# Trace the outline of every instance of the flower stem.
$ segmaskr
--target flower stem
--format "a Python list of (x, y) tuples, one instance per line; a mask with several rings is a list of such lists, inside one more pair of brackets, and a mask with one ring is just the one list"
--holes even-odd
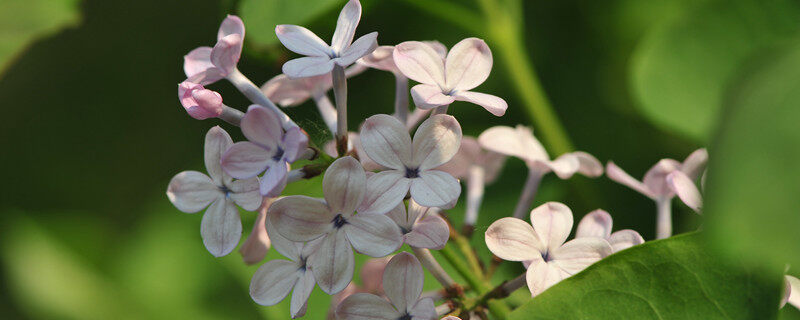
[(538, 189), (539, 184), (542, 178), (542, 173), (534, 169), (529, 169), (528, 176), (517, 204), (514, 211), (513, 217), (523, 219), (529, 211), (534, 199)]
[(409, 110), (408, 105), (408, 97), (409, 93), (408, 86), (408, 79), (402, 75), (398, 74), (394, 76), (396, 81), (395, 104), (395, 116), (399, 119), (401, 123), (406, 124), (407, 122)]
[(415, 110), (410, 114), (406, 123), (406, 128), (409, 130), (413, 129), (420, 122), (421, 122), (430, 111), (431, 110), (427, 110), (419, 108), (415, 108)]
[(431, 116), (441, 114), (447, 114), (448, 109), (449, 105), (445, 105), (437, 107), (432, 111)]
[(332, 134), (336, 132), (337, 124), (337, 111), (328, 97), (324, 92), (313, 93), (313, 98), (321, 117)]
[(433, 256), (429, 249), (412, 247), (412, 250), (415, 256), (419, 259), (422, 264), (440, 283), (442, 285), (449, 296), (460, 298), (463, 296), (463, 288), (452, 279)]
[(522, 288), (527, 284), (526, 279), (526, 273), (522, 273), (522, 274), (512, 280), (506, 281), (489, 291), (479, 297), (475, 300), (474, 304), (465, 307), (466, 310), (471, 310), (483, 305), (485, 305), (494, 299), (501, 299), (507, 297), (512, 293), (518, 289)]
[(338, 154), (343, 156), (347, 151), (347, 86), (345, 72), (343, 67), (336, 64), (332, 71), (332, 78), (337, 114), (337, 123), (335, 137)]
[(485, 172), (483, 168), (479, 166), (471, 166), (469, 169), (467, 181), (467, 190), (466, 209), (465, 213), (464, 224), (462, 227), (462, 233), (465, 237), (470, 238), (474, 230), (474, 226), (477, 221), (479, 210), (483, 199), (485, 186), (484, 184)]
[(662, 239), (670, 237), (672, 233), (671, 202), (671, 198), (660, 198), (656, 200), (657, 211), (656, 234), (656, 239)]
[[(446, 246), (438, 251), (456, 270), (478, 294), (484, 294), (492, 289), (488, 283), (472, 272), (468, 266), (464, 264), (450, 246)], [(499, 319), (506, 319), (510, 311), (509, 307), (501, 301), (488, 301), (487, 306), (492, 314)]]
[(294, 127), (298, 127), (296, 123), (265, 96), (261, 90), (251, 81), (237, 69), (235, 69), (226, 78), (241, 92), (250, 100), (254, 103), (270, 109), (281, 119), (282, 126), (285, 131)]
[(236, 126), (240, 126), (241, 120), (244, 115), (244, 113), (239, 110), (230, 107), (225, 105), (223, 105), (222, 113), (218, 117), (218, 118), (232, 125)]

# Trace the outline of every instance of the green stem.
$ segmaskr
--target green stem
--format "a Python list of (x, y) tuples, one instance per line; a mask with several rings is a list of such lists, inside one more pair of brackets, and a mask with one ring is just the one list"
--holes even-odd
[[(485, 281), (479, 278), (479, 275), (472, 272), (471, 268), (466, 264), (465, 264), (455, 251), (450, 246), (446, 246), (438, 251), (456, 270), (479, 295), (483, 295), (492, 290), (491, 286)], [(507, 305), (501, 301), (491, 300), (493, 301), (488, 301), (487, 306), (492, 314), (499, 319), (506, 319), (511, 311)]]

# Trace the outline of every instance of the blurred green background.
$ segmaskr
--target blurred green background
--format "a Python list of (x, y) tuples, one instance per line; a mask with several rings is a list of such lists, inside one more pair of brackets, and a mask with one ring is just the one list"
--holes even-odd
[[(238, 252), (217, 260), (204, 249), (199, 232), (201, 214), (187, 215), (173, 208), (164, 194), (169, 179), (181, 170), (202, 169), (202, 140), (209, 127), (220, 124), (240, 140), (240, 132), (216, 120), (197, 121), (187, 116), (176, 99), (176, 85), (183, 80), (182, 56), (197, 46), (212, 45), (220, 21), (229, 13), (242, 15), (247, 26), (245, 53), (239, 67), (258, 85), (280, 73), (280, 65), (292, 56), (270, 36), (275, 23), (302, 23), (325, 39), (331, 36), (342, 1), (255, 0), (223, 1), (0, 0), (0, 98), (3, 114), (0, 137), (4, 183), (0, 197), (0, 284), (0, 313), (5, 318), (70, 319), (140, 318), (167, 319), (254, 318), (287, 319), (287, 304), (270, 308), (257, 306), (248, 295), (249, 280), (257, 266), (245, 267)], [(484, 37), (493, 50), (495, 66), (490, 79), (476, 90), (501, 96), (510, 103), (507, 114), (499, 119), (474, 106), (459, 102), (450, 108), (469, 136), (495, 125), (532, 124), (522, 95), (515, 89), (513, 69), (526, 67), (520, 60), (509, 59), (498, 45), (503, 39), (503, 24), (515, 24), (521, 37), (510, 39), (523, 49), (525, 63), (533, 63), (542, 86), (574, 146), (605, 162), (611, 159), (637, 178), (661, 158), (682, 159), (696, 148), (712, 145), (728, 100), (730, 88), (766, 49), (795, 46), (799, 8), (796, 1), (576, 0), (481, 0), (477, 1), (363, 0), (364, 12), (357, 34), (378, 31), (380, 44), (394, 44), (408, 40), (438, 40), (449, 47), (465, 37)], [(615, 229), (635, 228), (648, 240), (654, 237), (655, 214), (652, 201), (603, 177), (596, 179), (577, 177), (565, 182), (548, 175), (536, 201), (561, 201), (573, 208), (577, 220), (592, 209), (603, 208), (613, 214)], [(367, 115), (392, 112), (394, 81), (389, 73), (370, 71), (349, 80), (350, 125), (353, 130)], [(474, 244), (487, 257), (480, 235), (493, 220), (510, 214), (524, 180), (525, 168), (519, 160), (509, 159), (499, 180), (488, 188)], [(316, 110), (309, 103), (287, 111), (318, 140), (324, 137)], [(674, 214), (676, 233), (693, 231), (701, 224), (699, 217), (676, 200)], [(243, 108), (250, 104), (229, 83), (221, 82), (210, 87), (222, 93), (227, 105)], [(316, 288), (306, 318), (323, 318), (329, 300)], [(520, 10), (507, 13), (511, 20), (486, 19), (485, 1)], [(287, 192), (319, 194), (318, 180), (292, 185)], [(521, 266), (506, 265), (496, 280), (521, 273)], [(249, 233), (255, 215), (243, 213), (244, 227)], [(782, 316), (798, 316), (797, 310), (787, 306)], [(458, 222), (462, 204), (451, 212)], [(798, 76), (777, 83), (797, 82)]]

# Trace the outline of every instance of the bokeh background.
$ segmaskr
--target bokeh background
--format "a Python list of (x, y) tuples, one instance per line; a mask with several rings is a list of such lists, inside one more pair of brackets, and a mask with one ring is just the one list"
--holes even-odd
[[(199, 45), (213, 45), (218, 24), (229, 13), (241, 15), (247, 26), (245, 52), (239, 66), (257, 85), (280, 73), (281, 64), (293, 56), (275, 41), (272, 29), (279, 23), (304, 24), (326, 40), (332, 33), (342, 1), (326, 0), (119, 1), (105, 0), (0, 0), (0, 103), (3, 112), (0, 133), (2, 180), (0, 199), (0, 313), (4, 319), (137, 319), (288, 318), (288, 306), (259, 307), (248, 296), (249, 280), (257, 266), (245, 266), (237, 252), (216, 260), (204, 249), (199, 232), (201, 214), (187, 215), (173, 208), (164, 194), (169, 179), (181, 170), (202, 169), (202, 144), (205, 132), (213, 125), (223, 125), (236, 139), (243, 139), (235, 128), (215, 120), (197, 121), (187, 116), (176, 99), (176, 85), (183, 80), (182, 56)], [(637, 178), (661, 158), (682, 159), (695, 149), (712, 145), (733, 85), (762, 49), (791, 43), (798, 30), (798, 6), (795, 1), (631, 0), (494, 0), (519, 9), (506, 20), (488, 19), (480, 1), (426, 0), (363, 0), (364, 12), (357, 34), (378, 31), (380, 44), (394, 44), (408, 40), (438, 40), (449, 47), (465, 37), (484, 37), (494, 52), (492, 76), (477, 90), (506, 98), (509, 112), (499, 119), (465, 102), (450, 107), (467, 134), (475, 136), (492, 125), (532, 124), (528, 103), (515, 85), (515, 69), (534, 71), (573, 145), (605, 162), (611, 159)], [(547, 176), (536, 201), (562, 201), (572, 208), (577, 218), (600, 207), (613, 214), (615, 229), (635, 228), (647, 239), (654, 239), (655, 209), (652, 201), (603, 177), (594, 180), (578, 176), (566, 181)], [(370, 71), (349, 80), (351, 130), (368, 115), (392, 111), (394, 81), (389, 73)], [(474, 245), (487, 257), (480, 233), (496, 218), (510, 215), (526, 175), (523, 162), (510, 158), (499, 180), (488, 188)], [(308, 103), (287, 111), (319, 141), (326, 137), (314, 108)], [(700, 217), (675, 200), (674, 221), (677, 234), (698, 229)], [(222, 93), (227, 105), (245, 108), (249, 103), (230, 84), (222, 81), (210, 87)], [(309, 305), (308, 319), (324, 318), (329, 300), (317, 288)], [(508, 34), (524, 55), (513, 58), (503, 53), (504, 29), (497, 24), (512, 24), (518, 34)], [(319, 194), (318, 179), (290, 186), (287, 192)], [(496, 281), (519, 274), (521, 267), (506, 264)], [(244, 229), (249, 232), (255, 214), (243, 213)], [(797, 310), (787, 306), (782, 317), (798, 316)], [(451, 212), (458, 223), (462, 204)]]

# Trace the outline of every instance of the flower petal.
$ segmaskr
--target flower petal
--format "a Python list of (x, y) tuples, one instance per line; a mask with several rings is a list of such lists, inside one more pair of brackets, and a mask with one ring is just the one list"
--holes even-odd
[(238, 142), (229, 147), (225, 153), (221, 156), (221, 164), (224, 171), (231, 176), (238, 179), (249, 179), (255, 177), (266, 169), (271, 161), (272, 155), (272, 151), (253, 143), (244, 141)]
[(424, 280), (424, 276), (422, 266), (418, 260), (412, 254), (405, 252), (401, 252), (391, 258), (383, 273), (383, 279), (385, 295), (395, 307), (400, 312), (406, 311), (416, 303), (422, 293)]
[(364, 293), (358, 293), (349, 296), (339, 304), (336, 310), (336, 319), (359, 320), (395, 320), (404, 315), (399, 312), (386, 300), (372, 294)]
[(794, 306), (800, 309), (800, 280), (792, 276), (787, 275), (786, 278), (790, 285), (791, 293), (788, 298), (788, 302)]
[(701, 173), (705, 170), (708, 159), (708, 152), (704, 147), (693, 152), (684, 160), (680, 166), (681, 168), (680, 170), (686, 174), (691, 180), (695, 180), (700, 177)]
[(363, 168), (357, 160), (349, 156), (345, 156), (334, 161), (325, 172), (323, 179), (323, 192), (327, 203), (333, 212), (340, 213), (346, 215), (352, 214), (361, 203), (364, 197), (366, 185), (366, 176)]
[(254, 222), (252, 230), (245, 241), (240, 248), (239, 251), (243, 258), (245, 264), (250, 265), (255, 264), (263, 260), (271, 244), (266, 227), (266, 223), (267, 219), (266, 214), (266, 210), (260, 210), (256, 219)]
[(469, 90), (474, 88), (485, 81), (488, 77), (493, 63), (491, 51), (488, 46), (483, 40), (476, 38), (467, 38), (454, 45), (447, 55), (445, 64), (446, 76), (446, 83), (447, 87), (457, 90)]
[(629, 229), (624, 229), (615, 232), (611, 234), (608, 240), (610, 245), (612, 246), (613, 252), (617, 252), (643, 243), (645, 242), (642, 236), (637, 232), (633, 230)]
[(543, 162), (546, 166), (556, 174), (559, 178), (563, 179), (567, 179), (573, 176), (578, 171), (580, 167), (580, 163), (577, 157), (570, 153), (568, 153), (560, 156), (552, 161)]
[(410, 193), (413, 200), (423, 206), (430, 207), (444, 207), (459, 198), (461, 191), (461, 186), (456, 179), (446, 172), (435, 170), (427, 170), (419, 172), (419, 178), (411, 179)]
[(215, 200), (225, 195), (222, 192), (213, 182), (209, 177), (204, 174), (197, 171), (183, 171), (172, 178), (170, 182), (166, 193), (169, 199), (178, 210), (188, 213), (195, 213), (205, 208)]
[(411, 182), (410, 179), (406, 178), (397, 170), (387, 170), (370, 176), (367, 180), (366, 187), (366, 192), (363, 202), (359, 207), (358, 214), (384, 214), (400, 204), (408, 193)]
[(328, 57), (332, 52), (331, 48), (321, 39), (315, 34), (309, 30), (303, 27), (294, 25), (284, 25), (275, 26), (275, 31), (278, 39), (286, 48), (296, 53), (303, 55), (315, 57)]
[(293, 288), (292, 297), (290, 307), (290, 313), (293, 319), (301, 317), (305, 314), (308, 299), (316, 283), (313, 272), (307, 269), (301, 273), (296, 283)]
[(499, 117), (504, 115), (508, 107), (507, 102), (502, 98), (492, 95), (469, 91), (457, 91), (451, 95), (455, 100), (468, 102), (479, 105), (481, 106), (492, 114)]
[(536, 296), (543, 292), (550, 287), (570, 276), (565, 271), (553, 264), (545, 262), (541, 258), (533, 261), (531, 265), (528, 268), (526, 274), (526, 280), (528, 287), (531, 292), (532, 296)]
[(348, 48), (353, 40), (356, 28), (360, 20), (362, 9), (360, 2), (357, 0), (350, 0), (343, 8), (338, 16), (336, 28), (331, 43), (331, 47), (337, 54)]
[(391, 219), (402, 229), (407, 231), (412, 229), (415, 221), (406, 209), (406, 207), (402, 202), (385, 214), (385, 215)]
[(298, 281), (298, 266), (294, 261), (280, 260), (271, 260), (262, 265), (253, 276), (250, 285), (250, 295), (255, 302), (261, 305), (268, 306), (275, 305), (284, 299), (289, 293)]
[(394, 46), (378, 46), (373, 52), (357, 61), (358, 63), (369, 67), (375, 69), (396, 73), (400, 72), (394, 63), (393, 56)]
[(380, 214), (366, 214), (360, 213), (348, 219), (346, 224), (342, 228), (351, 244), (358, 252), (374, 257), (383, 257), (397, 250), (402, 244), (402, 234), (396, 224), (387, 216)]
[(520, 219), (509, 217), (505, 217), (494, 222), (490, 225), (485, 234), (485, 242), (490, 251), (501, 259), (511, 261), (525, 261), (537, 259), (541, 259), (541, 254), (545, 249), (534, 229), (531, 225)]
[(187, 78), (194, 76), (203, 72), (210, 68), (215, 68), (210, 59), (212, 48), (205, 46), (203, 47), (199, 47), (191, 51), (186, 55), (184, 57), (184, 70)]
[(313, 240), (331, 231), (333, 227), (331, 222), (334, 217), (327, 205), (319, 199), (297, 195), (282, 198), (274, 202), (269, 209), (268, 214), (280, 234), (288, 239), (292, 241), (301, 242)]
[(257, 178), (253, 178), (249, 179), (237, 180), (229, 183), (228, 187), (231, 191), (228, 195), (236, 204), (247, 211), (253, 211), (259, 208), (263, 198), (259, 191), (259, 182)]
[(699, 189), (691, 179), (684, 173), (680, 171), (674, 171), (667, 175), (666, 178), (667, 183), (671, 190), (676, 193), (683, 202), (697, 213), (701, 213), (703, 204), (703, 199)]
[(318, 82), (317, 78), (327, 78), (328, 81), (331, 81), (329, 76), (324, 75), (316, 77), (293, 79), (283, 74), (274, 77), (261, 86), (261, 91), (266, 95), (269, 100), (273, 101), (283, 107), (288, 107), (300, 105), (312, 96), (312, 91)]
[(286, 186), (288, 177), (289, 167), (288, 163), (282, 161), (276, 162), (272, 162), (267, 168), (263, 176), (261, 177), (259, 191), (262, 196), (273, 197), (278, 197)]
[(448, 105), (454, 102), (456, 98), (444, 94), (439, 86), (428, 84), (419, 84), (412, 87), (410, 92), (415, 105), (421, 109), (429, 109), (444, 105)]
[(602, 163), (593, 156), (588, 153), (581, 151), (577, 151), (570, 154), (574, 155), (579, 161), (579, 167), (578, 172), (588, 177), (598, 177), (602, 175), (604, 170)]
[(444, 67), (444, 62), (440, 55), (429, 45), (425, 43), (416, 41), (408, 41), (396, 45), (393, 54), (394, 61), (399, 70), (407, 77), (415, 81), (426, 84), (444, 86), (445, 82)]
[(569, 241), (562, 246), (556, 249), (551, 252), (551, 263), (555, 263), (563, 270), (571, 275), (579, 272), (594, 263), (611, 254), (613, 251), (609, 243), (605, 239), (588, 237), (586, 238), (579, 238)]
[(298, 158), (308, 147), (308, 136), (298, 127), (291, 127), (284, 135), (281, 144), (284, 151), (283, 157), (287, 162), (291, 163), (295, 162)]
[(372, 53), (378, 46), (377, 40), (378, 32), (372, 32), (361, 37), (354, 42), (346, 49), (341, 53), (339, 57), (334, 59), (335, 63), (342, 67), (346, 67), (354, 63), (359, 59)]
[(432, 298), (425, 298), (417, 301), (408, 311), (410, 316), (412, 316), (412, 320), (435, 320), (438, 316), (435, 307), (434, 302)]
[(360, 272), (360, 277), (362, 284), (360, 288), (367, 292), (383, 295), (384, 290), (383, 287), (383, 274), (386, 266), (390, 260), (391, 256), (380, 258), (372, 258), (367, 260), (362, 266)]
[(222, 71), (225, 76), (232, 73), (236, 68), (242, 52), (243, 40), (242, 36), (235, 34), (230, 34), (220, 39), (212, 49), (210, 59), (213, 65)]
[(680, 163), (672, 159), (663, 159), (646, 172), (642, 182), (656, 197), (670, 197), (675, 195), (667, 184), (666, 177), (669, 173), (679, 170), (681, 165)]
[(283, 64), (282, 68), (282, 72), (291, 78), (299, 78), (319, 76), (331, 72), (334, 66), (334, 60), (327, 56), (321, 56), (319, 57), (302, 57), (291, 60)]
[(378, 114), (367, 118), (361, 127), (359, 136), (363, 147), (369, 158), (379, 164), (389, 168), (400, 170), (405, 170), (405, 164), (410, 162), (412, 154), (412, 144), (410, 136), (402, 123), (393, 116), (382, 114)]
[(354, 257), (352, 248), (344, 232), (340, 230), (335, 230), (326, 236), (315, 254), (311, 256), (310, 263), (319, 287), (326, 293), (331, 295), (339, 292), (345, 289), (352, 279), (354, 270)]
[(270, 239), (272, 246), (280, 253), (287, 258), (293, 261), (300, 261), (301, 257), (301, 251), (306, 244), (291, 241), (280, 234), (275, 227), (274, 216), (268, 213), (265, 223), (266, 231)]
[(241, 128), (244, 135), (248, 140), (269, 150), (274, 150), (281, 140), (282, 136), (281, 121), (275, 113), (265, 107), (257, 105), (251, 105), (248, 109), (241, 121)]
[(432, 214), (417, 222), (411, 231), (404, 235), (404, 242), (413, 247), (420, 248), (425, 248), (435, 250), (439, 250), (445, 246), (449, 238), (449, 228), (447, 224), (439, 215)]
[(210, 253), (216, 257), (225, 256), (235, 249), (241, 239), (242, 229), (242, 225), (238, 211), (233, 202), (225, 198), (220, 198), (211, 204), (204, 214), (201, 223), (201, 234), (204, 244)]
[(631, 176), (619, 167), (613, 162), (609, 161), (606, 166), (606, 176), (610, 179), (616, 182), (626, 186), (652, 199), (655, 199), (655, 194), (646, 186), (641, 182), (637, 180)]
[(229, 134), (219, 126), (215, 126), (208, 131), (205, 138), (204, 151), (204, 158), (207, 171), (214, 182), (216, 184), (221, 186), (231, 181), (231, 177), (223, 171), (221, 163), (222, 156), (233, 143), (233, 142)]
[(481, 133), (478, 139), (479, 144), (484, 148), (495, 152), (519, 158), (527, 162), (538, 161), (548, 161), (549, 157), (540, 142), (534, 137), (532, 132), (529, 128), (522, 126), (518, 126), (514, 128), (506, 126), (496, 126), (488, 129)]
[(533, 227), (543, 244), (551, 252), (560, 247), (565, 242), (571, 231), (573, 224), (573, 215), (570, 209), (564, 204), (557, 202), (548, 202), (530, 211), (530, 217)]
[(222, 22), (218, 31), (217, 39), (218, 41), (224, 37), (232, 34), (236, 34), (243, 38), (245, 34), (245, 27), (242, 20), (238, 16), (232, 15), (227, 15), (226, 19)]
[(415, 166), (422, 171), (432, 169), (444, 164), (451, 160), (458, 151), (460, 146), (462, 134), (461, 126), (453, 116), (442, 114), (432, 116), (423, 122), (417, 130), (413, 139), (413, 156), (411, 165)]
[(584, 216), (578, 224), (575, 236), (576, 238), (587, 237), (594, 237), (606, 239), (610, 236), (612, 228), (613, 221), (609, 213), (601, 209), (597, 209)]

